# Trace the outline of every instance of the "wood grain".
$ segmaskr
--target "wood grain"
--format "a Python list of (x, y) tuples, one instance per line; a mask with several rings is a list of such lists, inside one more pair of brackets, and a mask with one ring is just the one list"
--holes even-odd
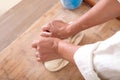
[(59, 19), (63, 20), (67, 22), (74, 20), (87, 11), (89, 8), (88, 6), (82, 5), (79, 9), (71, 11), (68, 10), (63, 8), (60, 4), (59, 2), (58, 4), (45, 14), (34, 24), (21, 36), (5, 49), (0, 53), (0, 79), (5, 80), (5, 79), (12, 80), (10, 79), (19, 80), (83, 80), (83, 79), (80, 74), (78, 70), (75, 65), (70, 64), (62, 70), (58, 72), (53, 73), (46, 70), (42, 64), (42, 63), (37, 62), (34, 54), (35, 52), (31, 47), (31, 45), (32, 41), (38, 38), (39, 38), (40, 28), (44, 25), (50, 21), (55, 19)]
[[(10, 45), (1, 52), (0, 53), (0, 79), (3, 80), (84, 80), (82, 76), (79, 72), (76, 66), (72, 64), (70, 64), (63, 69), (63, 70), (56, 72), (50, 72), (45, 69), (42, 63), (36, 61), (35, 54), (34, 56), (35, 50), (32, 49), (31, 46), (32, 41), (39, 38), (39, 35), (41, 27), (50, 21), (56, 19), (65, 20), (63, 21), (69, 22), (75, 20), (79, 17), (85, 13), (91, 8), (83, 3), (78, 9), (74, 10), (68, 10), (63, 8), (60, 3), (58, 3), (38, 20), (23, 34), (18, 38)], [(92, 43), (99, 41), (99, 40), (103, 40), (109, 37), (119, 30), (120, 30), (120, 21), (119, 21), (115, 19), (105, 23), (83, 31), (84, 34), (85, 32), (85, 36), (81, 43), (81, 45)]]
[(55, 4), (59, 1), (57, 0), (22, 0), (22, 1), (7, 12), (4, 15), (0, 16), (0, 51), (6, 47), (13, 41), (18, 37), (25, 31), (38, 19), (47, 11)]

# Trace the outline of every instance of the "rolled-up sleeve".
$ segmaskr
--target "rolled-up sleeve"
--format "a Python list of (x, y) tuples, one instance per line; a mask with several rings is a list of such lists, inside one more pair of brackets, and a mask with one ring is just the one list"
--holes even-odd
[(92, 55), (93, 51), (96, 51), (94, 50), (98, 47), (99, 43), (95, 43), (95, 44), (86, 45), (81, 47), (75, 52), (74, 57), (75, 62), (78, 68), (85, 79), (86, 80), (100, 80), (95, 71), (94, 72), (93, 63), (93, 53)]
[(93, 44), (89, 44), (81, 47), (75, 52), (74, 57), (75, 62), (79, 70), (83, 76), (84, 76), (85, 80), (99, 80), (103, 79), (104, 80), (104, 79), (111, 80), (119, 80), (120, 78), (120, 37), (119, 39), (120, 35), (120, 31), (119, 31), (110, 38), (104, 41), (101, 41)]

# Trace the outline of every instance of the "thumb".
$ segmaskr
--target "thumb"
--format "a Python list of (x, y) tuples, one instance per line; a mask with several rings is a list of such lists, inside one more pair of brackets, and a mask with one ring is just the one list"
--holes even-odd
[(49, 32), (41, 32), (40, 36), (47, 37), (51, 37), (52, 34)]
[(50, 27), (48, 26), (46, 26), (42, 28), (42, 31), (46, 32), (50, 32)]

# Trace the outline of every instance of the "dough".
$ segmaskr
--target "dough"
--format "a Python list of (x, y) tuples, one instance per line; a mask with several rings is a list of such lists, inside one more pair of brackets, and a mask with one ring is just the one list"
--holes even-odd
[(56, 60), (52, 60), (44, 63), (45, 68), (48, 70), (54, 72), (52, 71), (56, 71), (60, 70), (66, 66), (69, 62), (65, 60), (61, 59), (54, 59)]
[(82, 40), (84, 36), (84, 33), (83, 32), (79, 32), (79, 33), (69, 38), (69, 42), (75, 45), (79, 45)]
[[(48, 61), (44, 63), (45, 68), (50, 71), (55, 72), (53, 71), (58, 71), (65, 67), (69, 62), (63, 59), (56, 59), (54, 60)], [(82, 40), (84, 36), (84, 33), (81, 32), (67, 39), (67, 41), (68, 41), (73, 44), (77, 45), (80, 44), (80, 43)]]

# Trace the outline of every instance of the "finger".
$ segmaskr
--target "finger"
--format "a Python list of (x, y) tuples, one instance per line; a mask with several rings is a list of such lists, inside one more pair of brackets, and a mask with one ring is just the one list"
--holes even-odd
[(35, 54), (37, 61), (41, 61), (40, 53), (38, 52), (35, 53)]
[(45, 59), (44, 61), (43, 53), (42, 55), (38, 50), (35, 54), (37, 61), (44, 63)]
[(43, 32), (39, 35), (41, 36), (46, 37), (51, 37), (51, 33), (49, 32)]
[(33, 41), (32, 44), (32, 48), (37, 48), (37, 45), (38, 41)]
[(42, 61), (41, 58), (37, 58), (37, 61), (42, 63), (43, 65), (45, 61)]
[(41, 60), (40, 58), (39, 58), (40, 57), (36, 58), (39, 63)]
[(50, 32), (50, 29), (49, 25), (44, 27), (43, 26), (42, 31), (46, 32)]
[(36, 52), (35, 55), (37, 58), (41, 56), (40, 55), (39, 52)]

